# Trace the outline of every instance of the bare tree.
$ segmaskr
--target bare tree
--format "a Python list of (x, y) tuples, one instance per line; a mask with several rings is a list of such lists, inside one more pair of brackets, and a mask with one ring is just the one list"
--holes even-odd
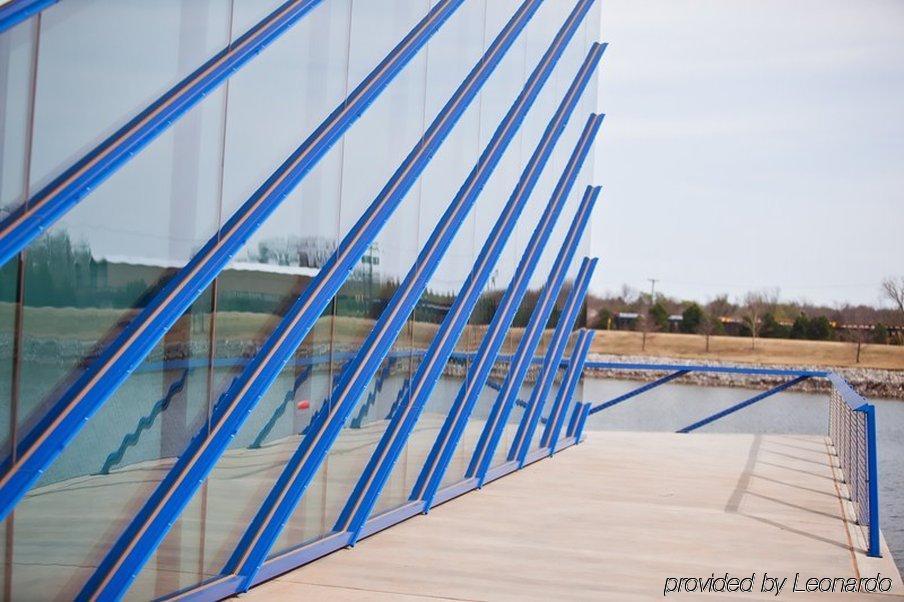
[(705, 352), (709, 354), (710, 348), (710, 338), (717, 330), (720, 318), (721, 317), (709, 312), (704, 312), (699, 327), (700, 332), (705, 336)]
[(899, 277), (897, 278), (886, 278), (882, 283), (882, 289), (885, 296), (895, 304), (902, 317), (904, 317), (904, 277)]
[(882, 291), (885, 297), (891, 301), (896, 308), (900, 325), (904, 326), (904, 275), (896, 278), (886, 278), (882, 283)]
[(778, 288), (758, 291), (750, 292), (745, 296), (742, 310), (744, 319), (751, 331), (752, 343), (752, 349), (756, 349), (756, 342), (760, 327), (762, 318), (765, 313), (773, 310), (778, 303), (779, 293)]
[(861, 353), (864, 342), (864, 334), (868, 331), (868, 327), (865, 323), (861, 314), (860, 307), (847, 304), (840, 306), (837, 310), (837, 322), (846, 325), (840, 336), (842, 340), (846, 340), (856, 345), (856, 363), (860, 364), (861, 358)]

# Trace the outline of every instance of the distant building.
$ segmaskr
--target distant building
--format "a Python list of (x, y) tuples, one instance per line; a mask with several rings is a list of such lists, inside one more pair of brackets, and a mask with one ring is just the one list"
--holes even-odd
[(615, 314), (614, 325), (616, 330), (634, 330), (640, 318), (640, 314), (635, 312), (619, 312)]

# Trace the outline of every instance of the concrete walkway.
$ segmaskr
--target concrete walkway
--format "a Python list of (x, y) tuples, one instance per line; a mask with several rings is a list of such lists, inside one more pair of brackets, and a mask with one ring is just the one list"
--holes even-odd
[[(755, 573), (753, 593), (715, 595), (729, 599), (775, 599), (774, 594), (760, 593), (763, 575), (789, 578), (780, 599), (861, 599), (867, 595), (806, 594), (790, 592), (795, 574), (800, 573), (800, 585), (809, 577), (868, 577), (880, 573), (893, 579), (890, 600), (904, 593), (901, 581), (886, 549), (884, 559), (869, 559), (862, 554), (865, 544), (859, 527), (850, 522), (851, 510), (842, 498), (824, 438), (812, 436), (777, 436), (603, 432), (591, 432), (583, 443), (436, 508), (427, 516), (419, 516), (256, 588), (242, 597), (246, 600), (382, 600), (389, 599), (538, 600), (582, 599), (629, 600), (661, 599), (668, 577), (750, 576)], [(693, 598), (693, 594), (668, 594), (672, 597)]]

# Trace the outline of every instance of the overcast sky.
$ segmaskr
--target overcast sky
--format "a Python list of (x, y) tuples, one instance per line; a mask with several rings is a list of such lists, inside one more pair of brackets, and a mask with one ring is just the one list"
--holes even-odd
[(904, 275), (904, 2), (897, 0), (708, 0), (603, 0), (602, 40), (610, 42), (601, 67), (599, 109), (606, 113), (596, 157), (597, 180), (604, 187), (593, 225), (592, 251), (602, 259), (594, 284), (595, 291), (618, 290), (624, 284), (649, 291), (648, 277), (660, 278), (656, 292), (704, 301), (723, 291), (735, 299), (747, 290), (778, 287), (783, 298), (833, 304), (846, 301), (880, 304), (879, 284), (884, 276)]

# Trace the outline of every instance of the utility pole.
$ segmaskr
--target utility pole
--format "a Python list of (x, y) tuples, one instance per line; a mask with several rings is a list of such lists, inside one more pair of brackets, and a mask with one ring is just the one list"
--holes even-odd
[(654, 278), (648, 278), (648, 282), (649, 280), (651, 284), (651, 298), (650, 296), (651, 302), (650, 300), (651, 306), (655, 303), (655, 286), (657, 281), (658, 283), (658, 279)]
[(651, 288), (650, 305), (646, 316), (640, 316), (643, 320), (643, 324), (642, 347), (641, 352), (645, 351), (646, 345), (647, 333), (649, 329), (649, 325), (650, 311), (655, 303), (655, 285), (658, 279), (654, 278), (647, 278), (651, 283)]

